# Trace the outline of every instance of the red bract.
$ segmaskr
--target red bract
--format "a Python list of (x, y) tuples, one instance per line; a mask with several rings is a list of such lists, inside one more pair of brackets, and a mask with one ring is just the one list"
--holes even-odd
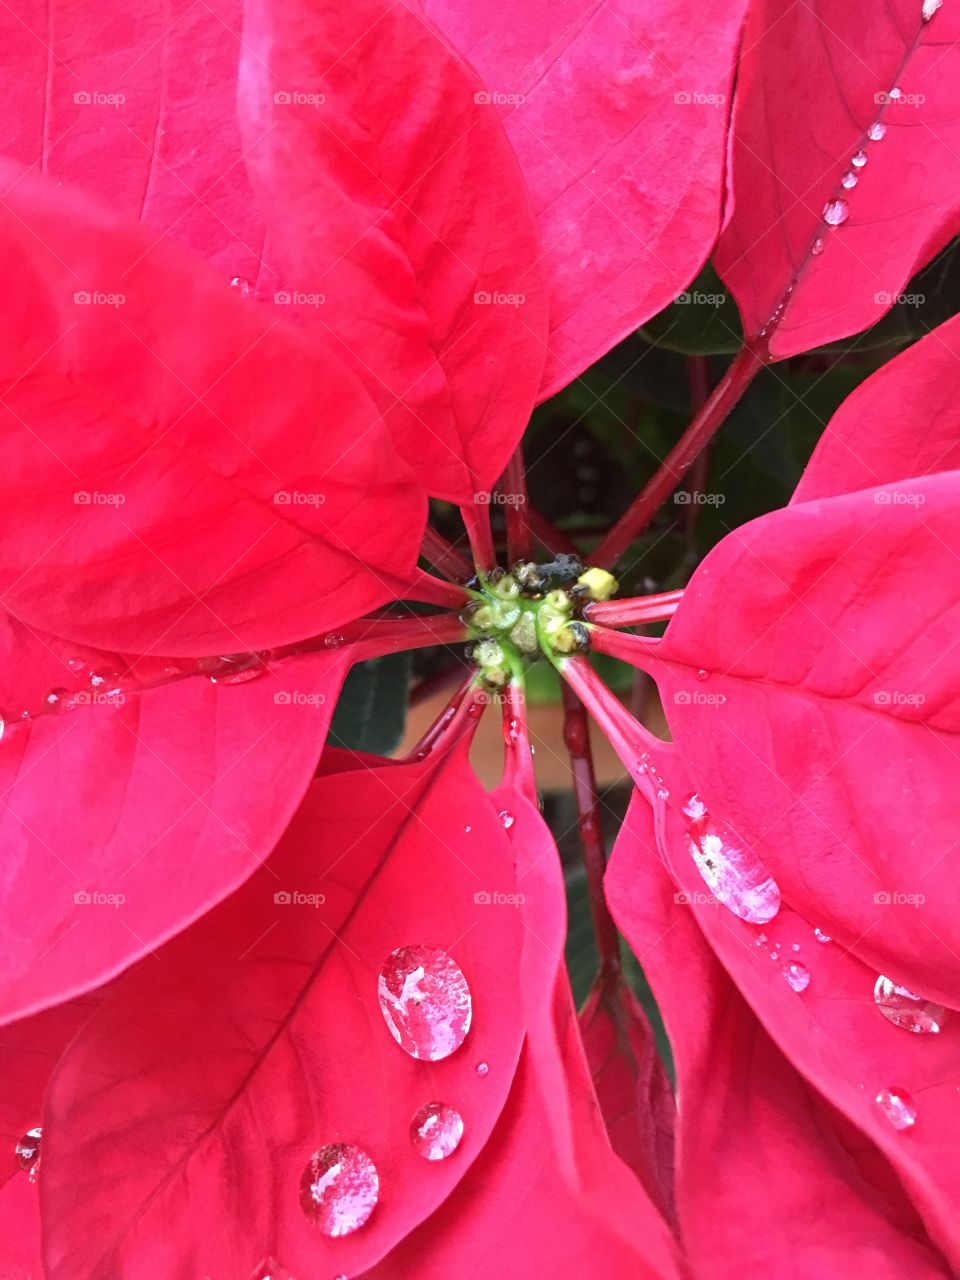
[[(669, 302), (694, 277), (713, 244), (720, 218), (724, 136), (734, 57), (744, 7), (743, 3), (607, 5), (589, 8), (570, 0), (559, 3), (519, 0), (497, 7), (495, 18), (483, 8), (445, 0), (426, 0), (425, 10), (478, 70), (484, 81), (483, 110), (500, 115), (530, 188), (542, 240), (540, 266), (550, 282), (550, 348), (540, 396), (551, 395)], [(525, 268), (520, 289), (537, 276)]]
[(880, 11), (837, 0), (790, 6), (779, 0), (756, 0), (746, 25), (732, 124), (732, 208), (717, 250), (717, 268), (738, 301), (748, 339), (766, 333), (769, 352), (778, 359), (866, 329), (894, 304), (912, 274), (960, 229), (957, 187), (960, 176), (960, 121), (956, 115), (955, 87), (960, 66), (960, 16), (952, 6), (922, 5), (920, 0), (893, 0)]

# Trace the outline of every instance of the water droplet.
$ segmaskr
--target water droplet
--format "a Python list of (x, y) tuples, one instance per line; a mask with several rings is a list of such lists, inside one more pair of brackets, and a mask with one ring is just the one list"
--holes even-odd
[(83, 670), (86, 665), (85, 659), (78, 657), (68, 658), (67, 665), (71, 671), (76, 672)]
[(818, 927), (814, 927), (814, 935), (817, 941), (824, 944), (832, 942), (832, 937)]
[(897, 1088), (880, 1089), (875, 1098), (875, 1102), (892, 1126), (899, 1131), (907, 1130), (915, 1123), (917, 1116), (917, 1109), (911, 1097), (904, 1090)]
[(375, 1166), (369, 1156), (356, 1145), (338, 1143), (324, 1146), (312, 1156), (305, 1167), (300, 1184), (300, 1202), (305, 1215), (325, 1236), (338, 1237), (351, 1234), (367, 1222), (377, 1204), (379, 1192), (379, 1177)]
[(472, 719), (479, 719), (483, 714), (485, 703), (482, 701), (474, 701), (468, 708), (468, 716)]
[(211, 683), (226, 685), (240, 684), (260, 678), (265, 672), (264, 655), (259, 653), (242, 653), (198, 659), (198, 668), (206, 674)]
[(381, 1011), (387, 1026), (399, 1045), (414, 1058), (439, 1061), (453, 1054), (462, 1044), (470, 1028), (472, 1017), (472, 998), (466, 978), (452, 957), (442, 950), (425, 946), (409, 946), (394, 950), (384, 963), (378, 979), (378, 994)]
[(757, 936), (754, 946), (763, 947), (769, 939), (764, 932), (760, 932)]
[(520, 738), (520, 727), (519, 723), (515, 718), (511, 718), (507, 725), (507, 736), (508, 742), (512, 745), (518, 744)]
[(451, 1155), (458, 1147), (463, 1135), (463, 1119), (458, 1111), (444, 1103), (434, 1102), (422, 1107), (414, 1116), (410, 1128), (410, 1139), (415, 1151), (424, 1158), (431, 1161), (441, 1160)]
[(785, 980), (792, 989), (798, 993), (805, 991), (810, 982), (810, 974), (804, 965), (798, 962), (792, 962), (785, 965), (782, 970), (782, 974)]
[(859, 178), (853, 171), (850, 171), (845, 174), (841, 180), (841, 185), (846, 189), (851, 189), (857, 185)]
[(506, 810), (500, 812), (499, 816), (504, 829), (508, 830), (515, 824), (515, 818), (513, 814)]
[[(657, 796), (658, 800), (664, 801), (669, 798), (669, 790), (662, 786), (658, 789)], [(662, 778), (657, 780), (662, 782)]]
[(648, 765), (640, 761), (636, 766), (636, 773), (642, 776), (648, 772)]
[(929, 22), (942, 5), (943, 0), (923, 0), (922, 9), (922, 21)]
[(851, 158), (851, 164), (856, 168), (861, 168), (866, 165), (868, 158), (866, 152), (862, 150), (858, 150)]
[(813, 242), (811, 246), (811, 252), (814, 256), (818, 256), (823, 253), (825, 245), (823, 239), (818, 236)]
[(841, 199), (835, 199), (827, 202), (824, 208), (823, 215), (824, 221), (833, 226), (840, 225), (846, 221), (849, 216), (849, 206), (845, 200)]
[(733, 829), (715, 820), (705, 812), (690, 823), (687, 832), (688, 849), (703, 879), (715, 897), (737, 916), (751, 923), (764, 924), (776, 915), (780, 907), (780, 890), (776, 882), (766, 871), (756, 854)]
[(89, 681), (92, 689), (98, 692), (119, 687), (120, 673), (111, 669), (91, 669), (89, 676)]
[(31, 1129), (19, 1139), (15, 1147), (15, 1156), (20, 1169), (29, 1174), (31, 1181), (35, 1179), (37, 1169), (39, 1164), (42, 1128), (38, 1126)]
[(341, 647), (344, 642), (344, 638), (340, 633), (332, 632), (326, 635), (324, 639), (325, 648), (334, 649)]
[(254, 287), (248, 279), (237, 276), (230, 279), (230, 287), (236, 289), (242, 298), (252, 296)]
[(870, 125), (867, 131), (867, 135), (870, 140), (877, 141), (882, 140), (886, 133), (886, 126), (878, 121)]
[(709, 671), (705, 669), (699, 669), (696, 674), (696, 678), (700, 681), (706, 681), (709, 677)]
[(795, 952), (799, 952), (801, 948), (799, 943), (791, 943), (791, 949)]
[(779, 957), (779, 951), (775, 949), (770, 952), (770, 959), (776, 961)]
[(47, 709), (56, 713), (70, 710), (75, 707), (75, 698), (66, 688), (58, 687), (49, 691), (44, 698), (44, 703)]
[(888, 96), (891, 100), (898, 101), (903, 95), (902, 91), (898, 86), (894, 86), (889, 91)]
[(489, 1068), (488, 1064), (485, 1062), (479, 1062), (476, 1067), (476, 1073), (480, 1076), (484, 1076), (488, 1074)]
[(877, 980), (874, 990), (874, 999), (878, 1009), (893, 1025), (913, 1033), (939, 1033), (943, 1026), (947, 1015), (943, 1006), (916, 995), (903, 986), (897, 985), (881, 974)]
[(682, 810), (685, 815), (693, 819), (698, 819), (706, 816), (706, 806), (697, 793), (690, 793), (683, 802), (682, 806)]

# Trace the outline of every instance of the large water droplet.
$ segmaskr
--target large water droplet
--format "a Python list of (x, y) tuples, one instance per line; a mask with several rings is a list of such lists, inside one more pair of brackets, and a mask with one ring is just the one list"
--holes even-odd
[(380, 1008), (387, 1026), (399, 1045), (412, 1057), (432, 1061), (442, 1060), (455, 1052), (462, 1044), (470, 1028), (472, 1017), (472, 998), (466, 978), (452, 957), (442, 950), (424, 946), (409, 946), (393, 951), (384, 963), (379, 976), (378, 989)]
[(851, 189), (857, 185), (859, 178), (853, 171), (850, 171), (845, 174), (841, 180), (841, 185), (846, 189)]
[(910, 1095), (900, 1088), (887, 1088), (879, 1091), (874, 1101), (892, 1126), (899, 1131), (907, 1130), (915, 1123), (917, 1116), (917, 1109)]
[(33, 1128), (21, 1137), (15, 1147), (15, 1155), (19, 1168), (30, 1175), (31, 1181), (35, 1178), (40, 1159), (42, 1128), (38, 1126)]
[(793, 990), (799, 993), (804, 991), (810, 984), (810, 974), (804, 965), (798, 962), (792, 962), (784, 965), (782, 972), (784, 979)]
[(882, 140), (886, 133), (886, 126), (882, 123), (878, 121), (870, 125), (867, 131), (867, 135), (870, 140), (877, 141)]
[(874, 999), (879, 1010), (893, 1025), (914, 1033), (938, 1033), (942, 1028), (947, 1016), (943, 1006), (917, 995), (882, 975), (877, 980), (874, 990)]
[(823, 215), (824, 221), (833, 226), (841, 225), (849, 218), (849, 205), (844, 199), (835, 199), (827, 202), (824, 208)]
[(452, 1154), (458, 1147), (464, 1132), (463, 1119), (458, 1111), (444, 1103), (435, 1102), (424, 1105), (414, 1116), (410, 1128), (410, 1139), (415, 1151), (424, 1158), (431, 1161), (441, 1160)]
[(740, 918), (755, 924), (764, 924), (776, 915), (780, 907), (780, 890), (776, 882), (766, 871), (756, 854), (732, 828), (716, 821), (704, 810), (694, 817), (687, 830), (688, 849), (704, 881), (717, 899)]
[(371, 1158), (360, 1148), (350, 1144), (337, 1143), (324, 1146), (312, 1156), (305, 1167), (300, 1184), (300, 1202), (305, 1215), (325, 1236), (336, 1237), (348, 1235), (362, 1227), (368, 1220), (377, 1204), (379, 1192), (379, 1176)]

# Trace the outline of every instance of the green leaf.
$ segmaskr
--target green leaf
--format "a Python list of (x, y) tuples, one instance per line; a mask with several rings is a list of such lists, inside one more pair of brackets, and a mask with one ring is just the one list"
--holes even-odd
[(354, 665), (347, 676), (333, 716), (328, 736), (330, 745), (381, 755), (389, 755), (400, 744), (404, 730), (411, 668), (411, 655), (401, 652)]

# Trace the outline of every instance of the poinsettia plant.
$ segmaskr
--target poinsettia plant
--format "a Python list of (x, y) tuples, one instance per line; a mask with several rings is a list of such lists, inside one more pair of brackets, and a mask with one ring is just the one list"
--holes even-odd
[[(960, 318), (953, 315), (953, 238), (960, 233), (960, 12), (951, 0), (682, 3), (509, 0), (494, 11), (440, 0), (172, 3), (142, 12), (15, 0), (3, 14), (0, 209), (5, 318), (0, 338), (2, 831), (0, 1013), (3, 1275), (11, 1280), (223, 1280), (581, 1276), (719, 1279), (737, 1274), (948, 1276), (960, 1273), (960, 951), (955, 784), (960, 706)], [(586, 901), (537, 794), (535, 709), (560, 706)], [(593, 748), (603, 734), (630, 782), (611, 858)], [(595, 963), (578, 1009), (564, 955), (570, 933), (590, 915)], [(471, 755), (481, 721), (502, 720), (500, 780), (486, 787)], [(406, 708), (440, 696), (420, 740), (396, 751)]]

